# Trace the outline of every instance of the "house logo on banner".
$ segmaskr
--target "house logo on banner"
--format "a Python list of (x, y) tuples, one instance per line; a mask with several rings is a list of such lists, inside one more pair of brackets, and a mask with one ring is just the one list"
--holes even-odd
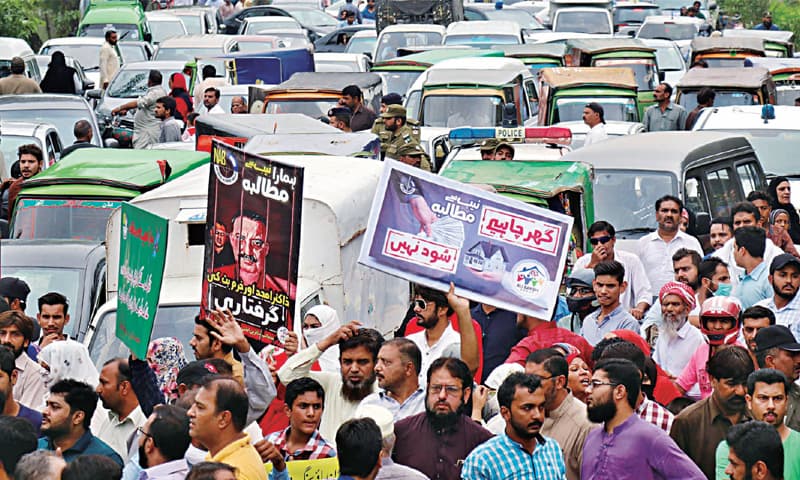
[(535, 261), (523, 260), (515, 265), (512, 269), (512, 275), (515, 280), (512, 285), (516, 294), (524, 299), (531, 300), (537, 299), (543, 292), (549, 273), (545, 267), (540, 263)]

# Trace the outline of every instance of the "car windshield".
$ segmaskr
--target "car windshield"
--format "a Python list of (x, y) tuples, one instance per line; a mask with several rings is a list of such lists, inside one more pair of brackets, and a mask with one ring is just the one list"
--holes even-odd
[(149, 21), (149, 25), (151, 30), (153, 43), (159, 43), (169, 38), (179, 35), (185, 35), (186, 33), (185, 28), (184, 28), (180, 19), (171, 19), (167, 20)]
[(517, 23), (521, 29), (530, 30), (539, 30), (544, 28), (531, 14), (524, 10), (520, 9), (495, 9), (493, 10), (484, 10), (483, 12), (489, 20), (512, 21)]
[[(117, 98), (137, 98), (142, 95), (147, 91), (147, 81), (150, 70), (143, 70), (125, 69), (123, 68), (112, 81), (107, 90), (107, 96)], [(162, 75), (162, 85), (168, 92), (169, 75)]]
[(684, 63), (681, 56), (680, 50), (671, 45), (664, 47), (656, 47), (656, 57), (659, 71), (679, 71), (684, 69)]
[(384, 91), (398, 93), (402, 96), (404, 96), (408, 89), (421, 74), (421, 71), (382, 71), (377, 73), (383, 78)]
[(90, 240), (101, 242), (105, 240), (106, 228), (107, 221), (113, 211), (122, 204), (118, 201), (82, 200), (48, 200), (24, 198), (18, 204), (14, 212), (13, 231), (12, 238), (35, 239), (59, 239)]
[(344, 51), (346, 53), (355, 53), (364, 54), (368, 53), (371, 54), (375, 45), (376, 38), (372, 37), (353, 37), (348, 43)]
[[(758, 98), (749, 92), (741, 91), (723, 91), (715, 89), (714, 106), (716, 107), (746, 105), (754, 105), (759, 104)], [(682, 107), (688, 111), (693, 110), (697, 105), (697, 91), (690, 91), (686, 92), (681, 92), (679, 103)]]
[(519, 44), (520, 40), (518, 36), (514, 35), (480, 34), (467, 34), (463, 35), (448, 35), (445, 40), (444, 45), (486, 46), (493, 45)]
[(113, 26), (114, 30), (118, 33), (118, 37), (121, 41), (128, 40), (140, 40), (138, 27), (134, 24), (104, 24), (90, 24), (81, 26), (78, 36), (81, 37), (104, 37), (107, 30)]
[(287, 12), (302, 25), (307, 26), (315, 26), (334, 27), (338, 25), (338, 22), (332, 17), (319, 10), (309, 9), (296, 9), (288, 7), (283, 7)]
[[(30, 288), (29, 300), (38, 298), (49, 292), (59, 292), (70, 300), (72, 316), (81, 314), (75, 309), (83, 294), (83, 275), (81, 270), (70, 268), (39, 267), (18, 266), (3, 264), (3, 275), (15, 277), (25, 281)], [(79, 323), (75, 321), (67, 323), (64, 327), (64, 333), (71, 336), (75, 334), (72, 329)]]
[(595, 66), (602, 67), (622, 67), (632, 69), (637, 83), (638, 91), (654, 91), (658, 80), (656, 65), (649, 60), (637, 60), (632, 59), (620, 60), (604, 59), (595, 61)]
[(431, 127), (443, 127), (452, 128), (462, 126), (485, 127), (501, 125), (503, 101), (500, 96), (467, 96), (445, 95), (428, 95), (423, 100), (422, 113), (423, 125)]
[(174, 47), (173, 47), (169, 47), (165, 48), (159, 48), (152, 60), (181, 61), (185, 62), (194, 60), (197, 58), (221, 56), (225, 53), (221, 47), (211, 48)]
[[(63, 146), (71, 145), (76, 140), (73, 133), (74, 124), (80, 120), (88, 120), (90, 124), (94, 124), (90, 111), (86, 109), (79, 109), (75, 108), (65, 109), (21, 109), (12, 104), (6, 109), (0, 110), (0, 117), (5, 121), (10, 121), (40, 123), (50, 123), (55, 126), (59, 134)], [(99, 140), (94, 138), (92, 143), (99, 146)], [(99, 137), (99, 132), (95, 132), (94, 137)], [(16, 158), (15, 154), (12, 158)]]
[(707, 63), (709, 68), (725, 68), (729, 67), (734, 68), (745, 67), (745, 59), (743, 58), (729, 57), (731, 58), (706, 58), (708, 57), (702, 59)]
[[(656, 200), (666, 194), (677, 196), (677, 180), (673, 174), (666, 172), (635, 170), (619, 170), (597, 169), (594, 179), (594, 198), (596, 218), (602, 218), (614, 225), (617, 232), (633, 229), (656, 227), (654, 205)], [(625, 198), (626, 202), (620, 202), (620, 198)]]
[[(123, 63), (126, 63), (142, 61), (148, 61), (144, 48), (141, 46), (136, 44), (132, 44), (118, 43), (123, 60)], [(83, 65), (83, 62), (80, 63)]]
[(433, 45), (438, 45), (442, 43), (442, 35), (438, 32), (388, 32), (380, 36), (380, 43), (378, 44), (375, 61), (377, 62), (391, 59), (397, 57), (397, 51), (399, 48), (412, 47), (419, 47)]
[(245, 35), (249, 35), (257, 33), (265, 33), (271, 30), (296, 29), (300, 29), (301, 27), (295, 20), (289, 17), (265, 17), (267, 18), (276, 20), (264, 21), (260, 19), (255, 19), (252, 21), (248, 21), (247, 25), (244, 32)]
[(651, 8), (636, 7), (632, 8), (616, 8), (613, 15), (615, 25), (626, 24), (642, 24), (647, 16), (660, 15), (660, 10), (656, 8)]
[(594, 102), (598, 103), (603, 107), (605, 120), (632, 122), (639, 122), (639, 116), (634, 98), (597, 97), (561, 97), (556, 100), (555, 105), (555, 111), (553, 117), (553, 123), (573, 121), (583, 122), (583, 110), (587, 103)]
[[(194, 306), (159, 306), (156, 313), (151, 338), (174, 337), (187, 347), (192, 337), (195, 316), (200, 312), (199, 304)], [(89, 346), (90, 357), (96, 365), (101, 365), (112, 358), (128, 356), (128, 350), (116, 335), (116, 310), (110, 310), (97, 320), (96, 329)]]
[(76, 58), (85, 70), (95, 70), (99, 69), (99, 54), (101, 46), (89, 44), (75, 45), (54, 45), (45, 46), (42, 50), (42, 54), (50, 56), (56, 51), (60, 51), (66, 56)]
[(595, 34), (608, 34), (612, 33), (608, 18), (606, 12), (570, 12), (562, 10), (556, 17), (557, 22), (553, 30), (557, 32), (569, 32)]
[[(5, 135), (0, 134), (0, 150), (6, 162), (5, 169), (10, 169), (13, 163), (18, 156), (17, 151), (18, 147), (22, 145), (34, 143), (41, 148), (42, 146), (40, 142), (37, 138), (31, 136)], [(10, 171), (2, 172), (5, 178), (10, 177)]]
[(330, 109), (338, 105), (336, 100), (325, 101), (303, 100), (282, 101), (280, 100), (272, 100), (267, 104), (266, 113), (272, 114), (283, 113), (297, 113), (306, 115), (316, 119), (323, 117), (327, 118), (327, 114)]
[(656, 23), (645, 23), (640, 29), (637, 35), (638, 38), (653, 39), (666, 39), (674, 41), (683, 40), (690, 40), (697, 36), (698, 30), (696, 26), (692, 24)]

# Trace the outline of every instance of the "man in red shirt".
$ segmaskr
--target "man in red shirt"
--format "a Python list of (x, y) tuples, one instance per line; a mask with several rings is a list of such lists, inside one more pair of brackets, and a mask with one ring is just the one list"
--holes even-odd
[(555, 343), (566, 343), (576, 347), (581, 351), (580, 356), (587, 364), (591, 365), (592, 346), (582, 337), (566, 329), (557, 326), (555, 322), (548, 321), (519, 313), (517, 317), (517, 326), (528, 330), (528, 335), (514, 346), (505, 363), (516, 363), (524, 367), (526, 359), (530, 353), (540, 349), (552, 347)]

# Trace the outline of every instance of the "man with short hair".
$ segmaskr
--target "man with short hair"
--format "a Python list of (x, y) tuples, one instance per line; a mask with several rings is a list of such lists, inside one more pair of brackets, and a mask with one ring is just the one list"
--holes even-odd
[(506, 427), (503, 433), (485, 442), (473, 450), (466, 459), (460, 477), (465, 480), (487, 480), (515, 478), (535, 478), (545, 480), (553, 480), (565, 478), (566, 468), (559, 444), (553, 439), (543, 435), (540, 431), (545, 420), (545, 406), (547, 399), (539, 377), (535, 375), (517, 372), (508, 376), (500, 386), (497, 397), (500, 407), (500, 413), (506, 422)]
[(10, 416), (1, 415), (0, 418), (0, 479), (5, 480), (13, 480), (15, 477), (15, 470), (20, 459), (25, 455), (37, 449), (37, 441), (35, 432), (29, 423), (24, 420)]
[(225, 113), (221, 106), (219, 105), (219, 101), (221, 93), (219, 89), (214, 87), (207, 87), (203, 92), (203, 105), (205, 109), (204, 113), (211, 114), (223, 114)]
[(123, 466), (122, 458), (107, 444), (93, 435), (90, 429), (91, 420), (98, 402), (98, 395), (89, 385), (75, 380), (68, 379), (56, 382), (50, 389), (43, 413), (43, 418), (41, 431), (43, 436), (39, 440), (38, 448), (53, 451), (60, 450), (64, 460), (68, 463), (83, 455), (97, 454), (109, 457), (121, 467)]
[(670, 434), (677, 444), (700, 468), (707, 478), (714, 478), (715, 470), (715, 448), (725, 436), (731, 426), (748, 420), (745, 398), (747, 377), (754, 371), (752, 359), (746, 349), (738, 346), (730, 346), (716, 351), (709, 360), (706, 368), (713, 384), (713, 391), (710, 396), (686, 408), (675, 417)]
[[(63, 295), (57, 292), (50, 292), (39, 297), (37, 319), (42, 331), (42, 336), (35, 344), (37, 353), (47, 345), (56, 341), (63, 341), (69, 339), (63, 332), (70, 319), (68, 308), (69, 304), (67, 298)], [(37, 360), (33, 356), (32, 360)]]
[(204, 99), (204, 95), (207, 89), (213, 87), (220, 87), (227, 84), (226, 80), (222, 77), (218, 77), (215, 66), (211, 64), (204, 66), (201, 71), (202, 81), (195, 83), (193, 94), (194, 112), (201, 113), (206, 113), (201, 108), (203, 105)]
[(16, 56), (11, 59), (10, 66), (10, 75), (0, 79), (0, 95), (10, 95), (43, 93), (38, 83), (25, 75), (25, 61), (20, 57)]
[(649, 107), (645, 110), (644, 117), (642, 122), (647, 132), (684, 130), (686, 125), (687, 113), (683, 107), (671, 102), (671, 97), (673, 89), (667, 82), (661, 82), (654, 91), (654, 95), (656, 104)]
[(784, 459), (785, 453), (780, 436), (771, 426), (763, 422), (749, 422), (733, 427), (726, 437), (726, 441), (729, 446), (728, 460), (729, 464), (724, 473), (732, 480), (747, 480), (751, 479), (770, 480), (778, 480), (791, 477), (784, 477)]
[(762, 16), (762, 22), (753, 27), (754, 30), (780, 30), (778, 26), (773, 23), (772, 19), (772, 15), (770, 11), (765, 11)]
[(337, 444), (342, 445), (342, 452), (338, 457), (340, 475), (339, 480), (375, 480), (381, 467), (382, 437), (381, 431), (373, 419), (369, 418), (350, 419), (340, 426), (336, 434)]
[(162, 85), (162, 74), (157, 70), (150, 70), (148, 75), (147, 90), (142, 96), (116, 107), (112, 110), (112, 114), (116, 114), (125, 115), (129, 109), (137, 109), (134, 118), (133, 149), (144, 149), (151, 145), (158, 143), (161, 127), (161, 121), (155, 117), (155, 111), (156, 103), (159, 98), (167, 96), (167, 92)]
[(773, 290), (769, 280), (768, 265), (764, 260), (764, 250), (766, 239), (764, 230), (753, 226), (746, 226), (734, 230), (734, 256), (736, 265), (744, 269), (745, 275), (740, 277), (738, 285), (734, 288), (733, 296), (739, 299), (743, 308), (747, 308), (762, 300), (772, 297)]
[[(748, 392), (746, 398), (748, 409), (752, 414), (753, 420), (766, 423), (772, 426), (780, 436), (784, 451), (784, 474), (786, 478), (800, 478), (800, 432), (791, 429), (785, 425), (784, 420), (788, 403), (788, 392), (791, 383), (782, 372), (768, 368), (754, 371), (748, 378)], [(716, 452), (716, 479), (721, 480), (729, 478), (726, 473), (729, 463), (729, 444), (723, 440), (718, 446)]]
[[(671, 195), (665, 195), (655, 202), (657, 230), (644, 236), (638, 241), (636, 254), (641, 261), (648, 275), (652, 291), (657, 292), (666, 283), (674, 279), (674, 272), (672, 258), (675, 252), (682, 247), (702, 255), (702, 248), (697, 239), (681, 231), (679, 227), (681, 212), (683, 208), (683, 204), (680, 199)], [(658, 108), (657, 104), (649, 108)]]
[(356, 85), (348, 85), (342, 91), (342, 97), (339, 103), (344, 106), (348, 107), (352, 112), (350, 123), (352, 131), (357, 132), (371, 129), (377, 117), (374, 111), (364, 104), (364, 99), (362, 90)]
[(102, 402), (103, 408), (92, 418), (91, 429), (97, 437), (113, 448), (126, 462), (128, 458), (129, 444), (134, 433), (148, 421), (140, 406), (138, 398), (131, 383), (132, 379), (131, 369), (127, 359), (123, 358), (115, 358), (106, 362), (100, 372), (99, 381), (96, 391)]
[(339, 106), (329, 109), (327, 114), (329, 123), (330, 125), (339, 130), (346, 133), (352, 133), (353, 130), (351, 129), (350, 124), (352, 116), (352, 111), (347, 107)]
[[(322, 385), (325, 393), (324, 404), (319, 430), (323, 437), (329, 442), (334, 438), (337, 427), (345, 421), (352, 418), (361, 400), (377, 390), (375, 367), (379, 350), (384, 340), (381, 334), (372, 328), (360, 328), (360, 323), (354, 321), (342, 326), (326, 338), (292, 355), (278, 371), (278, 376), (284, 385), (296, 379), (304, 377), (311, 377)], [(339, 344), (340, 373), (311, 371), (312, 366), (323, 353), (335, 344)]]
[(593, 286), (600, 308), (586, 317), (581, 329), (581, 334), (593, 347), (601, 340), (605, 334), (618, 329), (626, 329), (639, 332), (639, 323), (620, 303), (620, 295), (627, 288), (627, 284), (624, 280), (625, 269), (618, 261), (609, 261), (597, 264), (594, 268), (595, 277)]
[(589, 432), (583, 449), (582, 478), (588, 480), (596, 473), (602, 471), (605, 478), (645, 478), (704, 479), (703, 474), (678, 447), (665, 432), (642, 420), (634, 411), (640, 393), (641, 372), (630, 360), (616, 358), (602, 359), (596, 366), (588, 388), (587, 410), (589, 420), (604, 425)]
[(482, 334), (482, 356), (483, 366), (481, 383), (485, 382), (488, 377), (495, 368), (504, 363), (512, 348), (527, 335), (527, 331), (517, 325), (517, 313), (484, 303), (479, 303), (470, 310), (471, 317), (480, 325)]
[(61, 159), (64, 159), (68, 155), (76, 150), (84, 148), (98, 148), (98, 146), (93, 143), (92, 144), (93, 132), (91, 124), (86, 119), (80, 119), (74, 125), (73, 130), (73, 134), (76, 139), (74, 143), (64, 148), (61, 153)]
[(18, 417), (26, 420), (31, 424), (37, 437), (40, 432), (42, 420), (41, 413), (26, 406), (20, 403), (14, 399), (13, 388), (17, 381), (18, 377), (18, 372), (15, 367), (15, 360), (14, 355), (11, 349), (4, 346), (0, 346), (0, 415), (12, 417)]
[(407, 338), (396, 338), (384, 342), (379, 351), (375, 371), (380, 391), (370, 394), (361, 401), (361, 405), (378, 405), (388, 409), (394, 417), (394, 421), (398, 421), (409, 416), (424, 412), (425, 392), (420, 386), (419, 377), (422, 361), (422, 356), (420, 350), (416, 344)]
[(726, 242), (732, 238), (733, 234), (731, 223), (731, 219), (726, 217), (718, 217), (713, 219), (712, 218), (709, 235), (709, 240), (712, 252), (713, 252), (723, 247)]
[(35, 144), (26, 144), (18, 147), (18, 161), (21, 176), (16, 179), (3, 181), (2, 210), (7, 213), (7, 219), (10, 223), (14, 211), (16, 198), (22, 187), (25, 181), (33, 177), (42, 171), (44, 166), (44, 155), (41, 148)]
[(427, 371), (427, 386), (426, 411), (403, 419), (395, 424), (396, 441), (394, 455), (395, 462), (417, 469), (429, 478), (454, 479), (460, 478), (463, 462), (476, 447), (492, 437), (492, 434), (470, 418), (466, 406), (472, 394), (473, 379), (469, 367), (460, 359), (443, 357), (435, 360)]
[(189, 418), (185, 410), (172, 405), (158, 405), (142, 427), (138, 442), (139, 454), (139, 464), (144, 469), (139, 476), (139, 480), (183, 480), (189, 471), (189, 466), (184, 457), (190, 443), (189, 428)]
[(0, 297), (4, 302), (0, 311), (1, 313), (10, 309), (24, 313), (27, 307), (27, 298), (30, 292), (30, 288), (24, 280), (14, 277), (0, 277)]
[(260, 455), (251, 444), (249, 435), (243, 432), (246, 425), (248, 406), (247, 396), (241, 385), (231, 378), (212, 378), (204, 383), (197, 393), (192, 407), (188, 410), (189, 424), (189, 435), (208, 449), (206, 460), (228, 464), (237, 468), (236, 480), (268, 480)]
[(544, 410), (546, 415), (540, 433), (558, 442), (564, 459), (567, 480), (579, 480), (581, 476), (580, 468), (583, 454), (583, 447), (587, 434), (597, 426), (589, 421), (586, 412), (585, 404), (575, 398), (567, 387), (568, 370), (569, 366), (566, 360), (559, 350), (550, 348), (536, 351), (528, 357), (525, 368), (525, 373), (537, 375), (540, 379), (545, 398)]
[(231, 114), (245, 114), (249, 113), (248, 110), (247, 101), (241, 96), (234, 96), (231, 101)]
[(479, 148), (482, 160), (496, 160), (500, 161), (505, 160), (513, 160), (515, 151), (512, 145), (508, 142), (494, 138), (489, 138), (481, 141)]
[(745, 309), (742, 313), (742, 339), (754, 358), (755, 353), (757, 349), (755, 338), (758, 332), (762, 329), (776, 324), (776, 319), (774, 313), (766, 307), (760, 306), (755, 306)]
[(14, 480), (61, 480), (61, 474), (66, 465), (66, 463), (62, 457), (53, 452), (45, 450), (36, 450), (23, 456), (19, 461), (14, 471)]
[(621, 305), (633, 315), (637, 320), (641, 320), (651, 304), (654, 293), (652, 289), (646, 272), (639, 258), (634, 253), (615, 249), (616, 241), (614, 226), (605, 221), (596, 221), (589, 227), (587, 234), (593, 249), (591, 253), (578, 258), (574, 265), (573, 270), (583, 268), (592, 269), (601, 262), (608, 261), (617, 261), (624, 267), (625, 273), (624, 281), (628, 284), (620, 298)]
[(117, 45), (118, 39), (118, 33), (112, 28), (108, 28), (105, 33), (105, 41), (101, 47), (99, 55), (100, 86), (103, 90), (107, 89), (109, 84), (120, 68), (121, 58), (121, 54)]
[(401, 146), (405, 144), (420, 143), (419, 130), (408, 125), (406, 108), (401, 105), (388, 105), (386, 111), (381, 114), (387, 135), (381, 135), (381, 149), (385, 156), (392, 158), (396, 158), (397, 154), (396, 150)]
[(715, 92), (710, 88), (704, 87), (699, 90), (696, 97), (697, 99), (697, 105), (693, 110), (688, 113), (684, 129), (688, 131), (691, 130), (703, 108), (710, 108), (714, 106)]
[(603, 141), (608, 139), (608, 135), (606, 130), (603, 107), (598, 102), (591, 102), (586, 105), (583, 110), (583, 122), (590, 128), (585, 138), (583, 146), (586, 146)]
[(654, 349), (653, 360), (658, 364), (672, 377), (680, 375), (696, 350), (704, 341), (701, 332), (689, 322), (689, 314), (695, 307), (695, 296), (691, 287), (681, 282), (669, 282), (662, 287), (659, 297), (663, 317)]
[(732, 290), (731, 280), (728, 265), (723, 261), (716, 257), (711, 257), (702, 261), (698, 267), (699, 287), (696, 293), (699, 306), (709, 298), (716, 296), (729, 296)]
[(31, 340), (33, 332), (33, 320), (19, 311), (12, 310), (0, 313), (0, 343), (12, 350), (15, 356), (15, 367), (19, 373), (13, 388), (14, 398), (21, 403), (35, 410), (41, 409), (44, 404), (44, 398), (48, 392), (44, 382), (44, 369), (30, 358), (26, 352)]
[(165, 96), (157, 99), (154, 113), (156, 118), (161, 121), (158, 143), (178, 142), (181, 141), (182, 129), (181, 123), (173, 116), (176, 108), (176, 102), (174, 98), (170, 96)]
[(782, 254), (775, 257), (770, 264), (768, 280), (772, 287), (773, 295), (756, 303), (756, 305), (766, 307), (774, 313), (776, 324), (789, 327), (796, 338), (800, 332), (800, 298), (797, 294), (800, 287), (800, 260), (789, 254)]
[(755, 356), (758, 368), (773, 368), (783, 373), (792, 383), (787, 391), (788, 397), (788, 404), (785, 422), (789, 428), (800, 431), (800, 387), (795, 382), (800, 376), (800, 345), (787, 327), (779, 325), (772, 325), (758, 331), (755, 336), (756, 349)]

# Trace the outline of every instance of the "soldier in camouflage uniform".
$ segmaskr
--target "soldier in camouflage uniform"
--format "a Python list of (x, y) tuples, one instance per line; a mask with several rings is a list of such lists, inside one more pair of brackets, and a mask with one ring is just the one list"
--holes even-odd
[(387, 134), (381, 136), (381, 149), (385, 156), (393, 158), (397, 158), (397, 148), (403, 145), (412, 144), (420, 145), (419, 129), (406, 125), (406, 109), (400, 105), (390, 105), (381, 116), (384, 121), (384, 127), (387, 132)]

